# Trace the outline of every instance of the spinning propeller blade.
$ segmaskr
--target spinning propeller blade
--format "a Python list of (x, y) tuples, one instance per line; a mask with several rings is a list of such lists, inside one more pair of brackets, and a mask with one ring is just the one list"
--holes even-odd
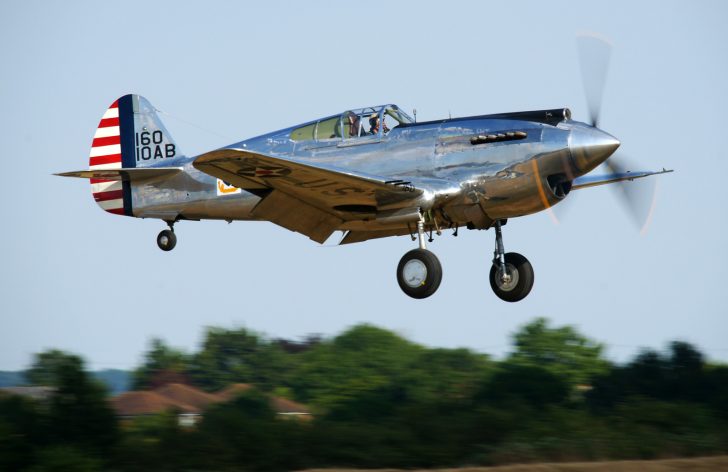
[[(617, 194), (626, 211), (630, 216), (637, 228), (639, 228), (641, 234), (646, 234), (653, 210), (655, 206), (657, 191), (657, 179), (646, 179), (636, 182), (619, 182), (611, 185)], [(604, 163), (611, 173), (625, 173), (629, 171), (630, 166), (624, 165), (627, 161), (623, 155), (619, 155), (611, 157)]]
[(601, 110), (603, 92), (608, 72), (612, 46), (608, 41), (594, 34), (591, 33), (587, 34), (581, 34), (577, 36), (577, 48), (578, 48), (583, 85), (589, 113), (589, 121), (592, 126), (598, 127)]

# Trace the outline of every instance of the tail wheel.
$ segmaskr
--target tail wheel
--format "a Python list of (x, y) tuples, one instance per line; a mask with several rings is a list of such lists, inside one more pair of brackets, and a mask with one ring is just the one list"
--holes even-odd
[(516, 302), (525, 298), (530, 292), (533, 286), (534, 280), (534, 271), (529, 261), (523, 255), (516, 253), (506, 253), (504, 256), (505, 260), (506, 272), (507, 277), (503, 277), (502, 271), (496, 264), (492, 265), (489, 278), (491, 286), (495, 294), (501, 299), (508, 302)]
[(158, 234), (157, 241), (158, 247), (164, 251), (171, 251), (176, 245), (177, 239), (175, 233), (169, 229), (165, 229)]
[(413, 298), (420, 299), (426, 298), (435, 293), (441, 283), (442, 275), (442, 270), (441, 265), (437, 257), (431, 252), (425, 249), (414, 249), (405, 254), (400, 261), (397, 268), (397, 279), (400, 287), (404, 293)]

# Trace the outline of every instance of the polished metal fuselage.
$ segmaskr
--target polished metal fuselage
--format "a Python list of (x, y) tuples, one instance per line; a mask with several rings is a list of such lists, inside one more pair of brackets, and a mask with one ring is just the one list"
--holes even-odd
[[(540, 211), (559, 202), (565, 195), (554, 186), (558, 182), (568, 182), (586, 173), (609, 156), (592, 156), (582, 148), (606, 137), (616, 142), (612, 137), (586, 124), (570, 120), (568, 110), (562, 109), (563, 118), (549, 120), (521, 119), (506, 114), (444, 120), (431, 122), (400, 125), (386, 133), (350, 138), (297, 141), (291, 139), (292, 127), (226, 146), (313, 165), (322, 164), (345, 171), (406, 181), (424, 191), (415, 201), (400, 203), (401, 207), (416, 207), (438, 226), (487, 228), (496, 220), (517, 217)], [(194, 219), (250, 220), (261, 197), (247, 191), (219, 196), (217, 179), (194, 168), (191, 156), (183, 165), (183, 171), (171, 178), (132, 185), (133, 216), (166, 219)], [(341, 230), (391, 230), (394, 224), (385, 220), (353, 218), (343, 223)], [(522, 131), (526, 138), (473, 144), (474, 137)], [(400, 222), (394, 226), (407, 227)]]

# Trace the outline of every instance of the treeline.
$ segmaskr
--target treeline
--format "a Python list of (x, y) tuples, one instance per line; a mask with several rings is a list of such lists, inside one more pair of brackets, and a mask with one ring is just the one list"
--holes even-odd
[[(118, 394), (127, 391), (131, 386), (131, 376), (129, 371), (118, 369), (105, 369), (101, 370), (88, 372), (92, 377), (100, 381), (104, 384), (111, 394)], [(0, 387), (10, 387), (31, 385), (32, 383), (27, 380), (27, 372), (23, 371), (0, 371)], [(44, 354), (54, 353), (49, 351)]]
[[(47, 404), (9, 396), (0, 398), (0, 470), (262, 470), (289, 470), (315, 467), (418, 468), (523, 462), (655, 458), (728, 453), (728, 366), (708, 364), (699, 351), (687, 343), (673, 342), (665, 352), (644, 351), (623, 366), (611, 363), (603, 357), (603, 346), (568, 327), (551, 327), (545, 319), (537, 319), (514, 334), (512, 352), (501, 362), (466, 349), (431, 349), (411, 342), (391, 332), (368, 325), (357, 326), (331, 339), (313, 337), (301, 342), (270, 339), (244, 329), (210, 329), (198, 352), (186, 353), (155, 339), (134, 376), (135, 389), (152, 388), (167, 382), (186, 382), (212, 392), (236, 381), (257, 386), (233, 402), (212, 406), (195, 428), (180, 427), (174, 412), (136, 419), (123, 425), (116, 421), (100, 386), (84, 372), (80, 358), (65, 353), (39, 354), (29, 373), (36, 381), (59, 388)], [(314, 413), (313, 421), (280, 420), (271, 409), (266, 394), (285, 396), (308, 405)]]

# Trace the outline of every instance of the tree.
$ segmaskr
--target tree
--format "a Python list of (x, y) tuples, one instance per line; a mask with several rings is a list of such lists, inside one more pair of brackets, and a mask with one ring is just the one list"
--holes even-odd
[[(46, 407), (42, 409), (44, 425), (44, 442), (49, 444), (74, 447), (96, 457), (108, 457), (117, 440), (117, 424), (115, 415), (107, 400), (107, 392), (102, 384), (85, 371), (83, 360), (78, 356), (59, 350), (49, 350), (35, 355), (33, 364), (26, 374), (29, 381), (35, 384), (51, 386), (55, 389)], [(47, 457), (54, 460), (57, 454), (53, 452)]]
[(0, 394), (0, 470), (6, 471), (17, 470), (24, 470), (33, 462), (36, 447), (46, 442), (45, 424), (41, 409), (36, 401), (21, 396)]
[[(286, 443), (288, 437), (287, 430), (299, 427), (295, 421), (277, 420), (270, 404), (269, 398), (258, 391), (251, 390), (241, 395), (231, 402), (218, 404), (210, 408), (198, 426), (199, 444), (196, 448), (200, 452), (193, 460), (199, 462), (192, 467), (198, 470), (216, 469), (221, 470), (291, 470), (300, 468), (300, 464), (295, 463), (296, 458), (292, 457), (295, 445)], [(212, 464), (209, 458), (214, 458)]]
[(493, 369), (493, 364), (486, 355), (473, 352), (467, 349), (438, 349), (423, 349), (415, 360), (406, 385), (410, 397), (429, 402), (470, 398), (474, 393), (487, 373)]
[(710, 396), (712, 392), (704, 369), (705, 365), (703, 355), (695, 347), (688, 343), (680, 341), (675, 341), (670, 344), (670, 356), (667, 362), (669, 390), (673, 392), (673, 398), (680, 400), (693, 401), (704, 401)]
[(559, 404), (568, 398), (569, 386), (564, 378), (543, 367), (512, 364), (505, 364), (493, 375), (486, 381), (483, 390), (477, 395), (476, 399), (487, 404), (499, 406), (512, 406), (521, 404), (542, 409), (548, 405)]
[(84, 451), (97, 457), (108, 458), (118, 438), (117, 422), (115, 414), (107, 400), (107, 392), (104, 386), (93, 378), (84, 369), (83, 362), (78, 358), (79, 362), (62, 363), (53, 374), (57, 381), (56, 390), (51, 398), (48, 413), (48, 431), (51, 444), (62, 444), (75, 446)]
[(191, 358), (191, 369), (195, 383), (209, 390), (218, 390), (232, 383), (252, 383), (264, 390), (271, 390), (282, 385), (290, 369), (290, 359), (278, 342), (271, 342), (259, 335), (244, 328), (230, 330), (218, 328), (208, 328), (202, 348), (203, 349)]
[(580, 334), (573, 327), (549, 328), (546, 318), (538, 318), (532, 322), (522, 327), (513, 337), (515, 350), (506, 360), (510, 364), (543, 368), (563, 379), (571, 386), (589, 383), (592, 378), (608, 370), (609, 364), (602, 356), (603, 346), (596, 342)]
[(613, 368), (609, 373), (597, 379), (594, 383), (594, 389), (588, 396), (590, 403), (594, 406), (600, 408), (613, 406), (631, 396), (638, 396), (669, 401), (694, 402), (713, 402), (720, 391), (720, 382), (714, 382), (714, 369), (706, 369), (702, 354), (690, 344), (683, 342), (672, 342), (667, 353), (662, 353), (652, 350), (645, 350), (638, 354), (635, 359), (626, 365)]
[(406, 387), (414, 372), (417, 357), (422, 351), (421, 347), (406, 340), (389, 331), (368, 325), (360, 325), (352, 328), (333, 339), (321, 343), (301, 355), (301, 362), (292, 381), (294, 390), (299, 398), (325, 410), (341, 405), (357, 397), (376, 391), (391, 391), (390, 386)]
[(98, 459), (91, 457), (77, 449), (70, 447), (56, 446), (41, 450), (38, 454), (38, 459), (35, 466), (30, 469), (30, 472), (95, 472), (103, 470), (101, 463)]
[(33, 385), (57, 387), (60, 381), (59, 374), (68, 368), (77, 370), (82, 369), (83, 361), (79, 356), (55, 349), (36, 354), (32, 365), (25, 373), (26, 380)]
[(168, 383), (188, 383), (189, 356), (180, 350), (169, 347), (164, 341), (158, 338), (152, 339), (150, 349), (145, 355), (145, 360), (143, 365), (135, 370), (133, 376), (133, 389), (155, 388)]

